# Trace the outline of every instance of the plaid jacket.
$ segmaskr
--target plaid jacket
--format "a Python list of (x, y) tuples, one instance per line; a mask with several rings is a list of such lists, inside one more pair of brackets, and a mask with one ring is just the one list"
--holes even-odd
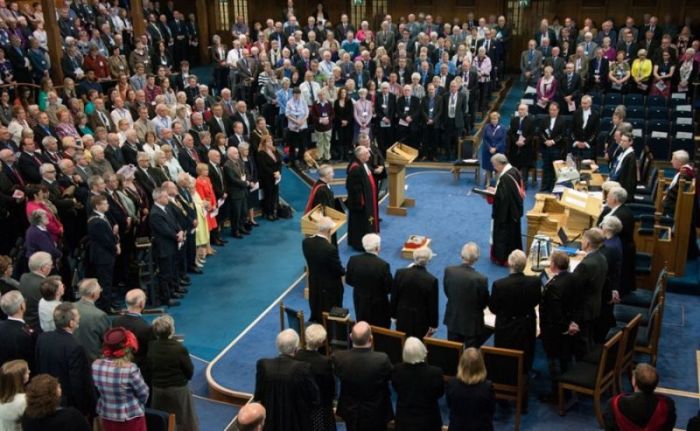
[(132, 363), (125, 367), (116, 367), (113, 360), (99, 359), (92, 363), (92, 374), (94, 383), (100, 394), (97, 407), (97, 412), (100, 417), (112, 421), (123, 422), (145, 415), (144, 406), (149, 394), (149, 390), (137, 366)]

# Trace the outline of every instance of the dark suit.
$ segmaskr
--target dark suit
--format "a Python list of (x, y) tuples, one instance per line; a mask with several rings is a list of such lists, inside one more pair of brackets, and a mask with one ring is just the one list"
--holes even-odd
[[(565, 126), (565, 122), (561, 116), (557, 116), (555, 121), (553, 127), (550, 127), (551, 117), (544, 118), (540, 127), (540, 148), (542, 156), (543, 170), (543, 175), (541, 189), (548, 191), (552, 190), (555, 184), (556, 179), (553, 165), (552, 164), (554, 160), (562, 159), (567, 143), (566, 136), (568, 132)], [(549, 147), (544, 144), (548, 140), (553, 140), (554, 144)]]
[(168, 302), (170, 298), (170, 294), (178, 287), (177, 278), (176, 256), (178, 252), (178, 246), (177, 235), (182, 229), (173, 215), (167, 209), (163, 209), (154, 203), (149, 214), (149, 225), (152, 235), (153, 255), (159, 268), (159, 297), (162, 302)]
[(541, 332), (540, 336), (549, 364), (549, 370), (552, 381), (553, 392), (556, 393), (557, 383), (556, 379), (567, 370), (571, 362), (573, 337), (566, 334), (570, 324), (575, 320), (581, 306), (580, 296), (575, 276), (568, 272), (561, 272), (550, 279), (543, 288), (543, 292), (539, 310), (540, 314), (540, 326)]
[[(616, 209), (612, 215), (618, 218), (622, 224), (622, 230), (618, 235), (622, 243), (622, 257), (620, 279), (622, 281), (619, 286), (620, 297), (631, 291), (636, 289), (635, 267), (636, 253), (636, 246), (634, 240), (634, 235), (636, 224), (633, 212), (627, 205), (621, 205)], [(610, 207), (605, 206), (598, 219), (597, 223), (599, 226), (605, 216), (609, 215), (611, 211)]]
[[(396, 105), (397, 128), (397, 140), (415, 147), (415, 133), (418, 129), (420, 121), (420, 102), (418, 98), (413, 95), (409, 98), (402, 96), (397, 99)], [(406, 120), (407, 116), (411, 118), (411, 122), (407, 125), (402, 125), (402, 120)]]
[[(582, 83), (580, 75), (576, 73), (572, 73), (571, 75), (563, 74), (559, 80), (558, 90), (560, 99), (562, 99), (567, 96), (571, 96), (574, 101), (578, 104), (578, 99), (582, 90)], [(561, 113), (564, 114), (569, 110), (564, 102), (561, 107)]]
[(22, 151), (17, 161), (17, 167), (22, 177), (27, 183), (38, 184), (41, 182), (40, 166), (43, 162), (37, 153), (30, 154)]
[(444, 392), (444, 382), (441, 369), (422, 362), (417, 364), (400, 363), (394, 366), (391, 379), (392, 385), (397, 395), (396, 417), (395, 426), (397, 430), (406, 431), (438, 431), (442, 429), (442, 419), (438, 402)]
[(463, 341), (467, 346), (479, 347), (486, 338), (487, 331), (484, 325), (484, 316), (483, 311), (488, 305), (489, 295), (487, 278), (467, 264), (446, 267), (443, 280), (444, 290), (447, 300), (446, 310), (443, 323), (448, 327), (448, 339), (455, 341)]
[[(525, 186), (528, 181), (529, 168), (533, 166), (535, 158), (533, 141), (535, 128), (534, 125), (534, 120), (532, 116), (528, 115), (522, 118), (517, 115), (511, 119), (507, 137), (507, 154), (508, 160), (512, 165), (520, 170)], [(524, 145), (520, 146), (516, 144), (521, 136), (524, 138)]]
[(36, 374), (49, 374), (57, 378), (60, 382), (62, 391), (61, 406), (66, 407), (75, 407), (85, 415), (93, 415), (96, 401), (93, 382), (91, 376), (91, 369), (84, 348), (77, 341), (74, 336), (63, 329), (58, 329), (40, 334), (37, 340), (36, 349), (35, 367), (32, 371)]
[(247, 216), (247, 194), (248, 186), (246, 180), (242, 180), (246, 173), (241, 159), (235, 160), (228, 159), (224, 165), (223, 171), (224, 181), (228, 195), (229, 217), (231, 229), (233, 236), (239, 235), (243, 228), (243, 224), (244, 220)]
[(117, 255), (118, 236), (114, 235), (112, 225), (106, 217), (101, 216), (94, 211), (88, 219), (87, 226), (87, 233), (89, 241), (89, 260), (96, 276), (103, 291), (100, 297), (100, 308), (105, 309), (111, 305), (112, 297), (111, 289)]
[(26, 361), (29, 365), (30, 370), (33, 370), (35, 339), (34, 332), (26, 323), (12, 319), (0, 320), (0, 337), (3, 341), (4, 346), (0, 351), (0, 365), (12, 360), (22, 359)]
[(43, 281), (45, 277), (33, 272), (24, 273), (20, 278), (19, 290), (22, 294), (25, 300), (26, 305), (26, 309), (24, 317), (25, 322), (34, 330), (37, 331), (40, 329), (38, 314), (38, 304), (41, 298), (40, 285)]
[(374, 352), (369, 348), (354, 348), (347, 351), (339, 351), (334, 354), (333, 359), (335, 374), (339, 378), (341, 387), (336, 413), (345, 421), (348, 431), (368, 431), (385, 429), (388, 422), (394, 418), (390, 397), (389, 382), (392, 370), (392, 366), (388, 356), (382, 352)]
[(447, 383), (446, 390), (446, 398), (450, 413), (449, 417), (450, 429), (465, 431), (493, 431), (493, 419), (495, 407), (495, 396), (492, 383), (488, 380), (472, 385), (467, 385), (457, 378), (453, 378)]
[[(596, 144), (600, 123), (599, 115), (591, 109), (587, 122), (584, 127), (583, 109), (578, 108), (573, 116), (572, 127), (572, 153), (576, 159), (581, 160), (594, 158), (598, 154), (596, 148)], [(589, 148), (579, 148), (573, 145), (576, 141), (588, 143)]]
[(329, 311), (334, 306), (342, 307), (344, 289), (342, 279), (345, 271), (340, 261), (337, 248), (323, 237), (317, 235), (303, 239), (302, 248), (308, 269), (309, 303), (311, 312), (309, 320), (313, 322), (322, 322), (322, 312)]
[(297, 361), (305, 362), (310, 365), (311, 371), (319, 391), (320, 402), (315, 413), (311, 417), (321, 417), (327, 430), (331, 423), (335, 427), (335, 416), (333, 410), (333, 404), (336, 394), (336, 381), (333, 372), (333, 365), (331, 359), (317, 351), (305, 350), (299, 350), (294, 357)]
[(405, 332), (407, 336), (422, 338), (427, 334), (429, 328), (438, 328), (438, 280), (423, 266), (415, 265), (410, 267), (397, 270), (394, 279), (391, 298), (391, 305), (392, 317), (396, 318), (396, 330)]
[(495, 328), (495, 339), (494, 346), (499, 347), (524, 351), (524, 372), (531, 370), (533, 360), (536, 334), (536, 320), (535, 307), (539, 304), (541, 283), (540, 278), (536, 276), (526, 276), (522, 273), (515, 273), (501, 279), (494, 281), (489, 304), (490, 310), (496, 315)]
[(356, 317), (356, 321), (365, 321), (372, 325), (388, 328), (390, 327), (390, 306), (388, 298), (392, 285), (392, 277), (389, 263), (372, 253), (364, 253), (350, 257), (347, 264), (346, 283), (353, 287), (353, 298)]
[[(442, 135), (443, 144), (449, 155), (456, 154), (458, 140), (461, 136), (466, 124), (464, 112), (467, 112), (467, 95), (460, 90), (456, 95), (454, 118), (450, 118), (450, 108), (451, 93), (445, 93), (441, 98), (440, 114), (441, 114), (439, 124), (443, 131), (443, 137)], [(470, 92), (470, 99), (476, 96), (475, 92)], [(470, 111), (470, 116), (476, 113)], [(458, 153), (456, 157), (461, 157)]]
[[(386, 104), (384, 98), (384, 94), (378, 93), (375, 100), (374, 112), (377, 114), (377, 137), (378, 143), (382, 151), (386, 151), (393, 143), (393, 130), (394, 120), (396, 113), (396, 97), (393, 93), (389, 93), (386, 98)], [(389, 127), (381, 127), (381, 120), (385, 117), (389, 119)]]
[(148, 346), (151, 341), (155, 340), (155, 334), (151, 326), (142, 316), (137, 314), (128, 313), (115, 318), (112, 323), (112, 327), (123, 327), (132, 332), (136, 337), (138, 341), (139, 347), (138, 351), (134, 353), (134, 363), (139, 367), (146, 382), (151, 382), (147, 373), (146, 360), (148, 350)]
[(599, 317), (601, 310), (601, 302), (602, 292), (604, 288), (608, 269), (605, 257), (597, 250), (588, 253), (578, 265), (573, 273), (580, 293), (582, 304), (581, 311), (578, 316), (575, 316), (574, 321), (578, 323), (581, 331), (580, 336), (580, 344), (575, 352), (578, 357), (582, 356), (589, 350), (593, 343), (592, 336), (592, 322)]
[(279, 357), (270, 359), (260, 359), (257, 364), (255, 392), (254, 399), (262, 404), (267, 409), (264, 431), (282, 430), (303, 431), (311, 429), (311, 411), (319, 402), (319, 392), (311, 371), (311, 366), (307, 363), (295, 360), (291, 356), (281, 355)]
[[(250, 140), (250, 134), (255, 127), (255, 120), (252, 114), (246, 111), (245, 114), (241, 114), (240, 112), (236, 111), (229, 117), (232, 123), (239, 122), (243, 125), (243, 133), (246, 140)], [(245, 115), (245, 120), (249, 121), (247, 126), (243, 116)]]
[(215, 117), (212, 117), (207, 124), (208, 126), (213, 140), (218, 133), (224, 133), (228, 138), (233, 132), (233, 123), (229, 118), (223, 117), (221, 119), (224, 127), (222, 129)]

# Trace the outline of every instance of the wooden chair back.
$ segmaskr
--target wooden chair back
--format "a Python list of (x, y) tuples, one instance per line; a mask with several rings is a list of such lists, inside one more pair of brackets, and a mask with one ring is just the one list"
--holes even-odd
[(442, 371), (445, 379), (456, 376), (459, 363), (464, 347), (462, 343), (428, 337), (424, 337), (423, 342), (427, 349), (427, 355), (426, 362), (430, 365), (439, 367)]
[(285, 306), (281, 301), (280, 304), (280, 332), (288, 327), (295, 330), (299, 335), (301, 347), (305, 348), (305, 320), (303, 311), (299, 310), (295, 310)]
[(638, 314), (623, 328), (622, 349), (619, 355), (619, 362), (617, 368), (616, 388), (618, 392), (622, 392), (622, 375), (626, 372), (631, 372), (634, 366), (635, 346), (642, 318), (642, 314)]
[(519, 430), (521, 419), (523, 397), (527, 396), (526, 391), (526, 378), (524, 368), (524, 352), (519, 350), (482, 346), (481, 349), (487, 371), (487, 377), (493, 383), (496, 399), (511, 401), (515, 401), (516, 408), (515, 417), (515, 431)]
[(406, 338), (406, 333), (376, 326), (371, 326), (372, 336), (372, 346), (374, 351), (382, 352), (386, 353), (393, 364), (402, 363), (403, 346)]
[(327, 356), (330, 356), (334, 350), (349, 350), (352, 346), (350, 339), (351, 330), (355, 323), (349, 316), (344, 319), (338, 319), (330, 317), (328, 312), (322, 312), (322, 323), (327, 333), (325, 344), (325, 352)]

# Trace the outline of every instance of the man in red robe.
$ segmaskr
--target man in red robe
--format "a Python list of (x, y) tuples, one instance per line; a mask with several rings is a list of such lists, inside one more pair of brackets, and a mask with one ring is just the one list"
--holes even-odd
[(346, 187), (348, 196), (345, 204), (349, 209), (348, 232), (348, 244), (356, 250), (363, 251), (362, 238), (366, 233), (379, 233), (379, 221), (377, 191), (377, 185), (370, 169), (367, 164), (370, 157), (370, 152), (368, 148), (363, 146), (357, 146), (354, 151), (354, 160), (348, 165), (347, 172)]

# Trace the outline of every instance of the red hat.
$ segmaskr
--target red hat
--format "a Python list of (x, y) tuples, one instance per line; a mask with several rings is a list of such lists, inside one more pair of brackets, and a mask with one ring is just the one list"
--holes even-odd
[(133, 333), (123, 327), (118, 327), (110, 329), (106, 332), (103, 338), (103, 346), (102, 351), (105, 358), (123, 358), (127, 353), (138, 351), (138, 341)]

